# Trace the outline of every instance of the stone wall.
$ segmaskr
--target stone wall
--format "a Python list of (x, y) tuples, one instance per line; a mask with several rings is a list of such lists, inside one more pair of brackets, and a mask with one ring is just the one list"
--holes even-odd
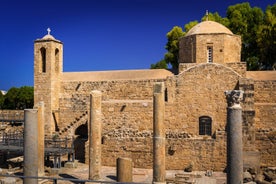
[[(61, 88), (62, 92), (60, 96), (59, 115), (59, 126), (62, 127), (67, 126), (68, 123), (75, 121), (75, 118), (80, 116), (87, 110), (89, 101), (89, 95), (92, 90), (98, 90), (102, 92), (102, 100), (108, 102), (113, 103), (117, 100), (124, 105), (124, 103), (130, 104), (136, 101), (141, 102), (143, 106), (147, 106), (146, 101), (144, 104), (143, 100), (147, 101), (152, 99), (153, 90), (153, 86), (155, 82), (160, 82), (165, 80), (134, 80), (128, 81), (124, 80), (116, 81), (107, 81), (85, 82), (63, 82)], [(109, 110), (111, 112), (107, 115), (112, 114), (112, 105)], [(72, 116), (68, 116), (69, 113)], [(132, 101), (127, 102), (131, 99)], [(135, 110), (139, 111), (138, 109)]]
[[(219, 170), (224, 170), (226, 163), (226, 140), (225, 136), (226, 118), (226, 102), (224, 91), (235, 89), (239, 80), (240, 76), (232, 70), (221, 65), (215, 64), (202, 64), (194, 67), (175, 77), (169, 77), (165, 82), (165, 86), (166, 90), (165, 95), (165, 121), (167, 142), (166, 147), (167, 169), (183, 169), (192, 163), (195, 169), (202, 170), (208, 169)], [(78, 91), (78, 95), (72, 95), (71, 102), (62, 105), (63, 109), (70, 108), (82, 109), (79, 105), (88, 100), (85, 93), (93, 89), (101, 90), (103, 93), (102, 110), (103, 116), (103, 134), (102, 141), (103, 151), (102, 153), (104, 165), (110, 165), (114, 166), (118, 157), (129, 157), (133, 159), (135, 167), (139, 167), (152, 168), (152, 131), (153, 111), (152, 96), (153, 84), (157, 81), (118, 81), (113, 82), (87, 83), (80, 83), (88, 91)], [(207, 115), (211, 117), (213, 121), (212, 126), (212, 136), (199, 136), (199, 116)], [(69, 95), (76, 87), (78, 83), (71, 83), (65, 88), (66, 93), (64, 96)], [(88, 158), (88, 153), (86, 150), (86, 158)], [(121, 91), (122, 87), (126, 92)], [(72, 90), (69, 91), (70, 84)]]
[(255, 93), (255, 107), (256, 111), (255, 120), (256, 127), (255, 129), (256, 133), (255, 144), (256, 148), (260, 153), (261, 162), (260, 163), (262, 167), (275, 166), (276, 164), (276, 129), (275, 125), (276, 115), (276, 80), (264, 81), (259, 81), (254, 81)]
[(256, 114), (255, 119), (256, 129), (269, 128), (275, 129), (276, 130), (275, 124), (276, 116), (276, 103), (263, 103), (265, 104), (260, 103), (256, 103), (255, 106), (256, 110)]
[(24, 110), (0, 110), (0, 121), (1, 119), (3, 123), (4, 122), (6, 122), (2, 120), (6, 120), (24, 120)]
[[(227, 105), (224, 93), (227, 90), (232, 90), (236, 88), (240, 76), (232, 70), (219, 64), (213, 64), (207, 63), (205, 64), (200, 64), (185, 71), (178, 75), (175, 80), (175, 90), (173, 91), (174, 95), (171, 95), (173, 99), (166, 104), (166, 113), (165, 117), (166, 127), (171, 130), (178, 129), (176, 130), (185, 131), (193, 135), (197, 136), (199, 131), (199, 117), (204, 116), (208, 116), (212, 118), (212, 134), (217, 130), (225, 130), (226, 122), (226, 109)], [(167, 81), (166, 86), (170, 86), (174, 81)]]
[[(244, 78), (244, 63), (230, 63), (226, 67), (220, 64), (208, 63), (195, 65), (192, 63), (188, 64), (182, 64), (184, 70), (179, 75), (169, 77), (165, 80), (131, 80), (84, 82), (85, 81), (64, 82), (62, 83), (60, 99), (59, 120), (58, 126), (62, 129), (68, 127), (72, 136), (79, 126), (86, 123), (90, 91), (95, 90), (99, 90), (103, 93), (102, 100), (103, 125), (102, 140), (102, 159), (103, 165), (115, 166), (117, 157), (130, 157), (134, 162), (135, 167), (152, 168), (152, 136), (153, 108), (152, 99), (154, 83), (164, 81), (165, 85), (165, 114), (166, 138), (166, 165), (167, 169), (183, 169), (191, 164), (195, 170), (205, 170), (209, 169), (221, 171), (225, 169), (226, 165), (226, 109), (227, 105), (224, 93), (227, 90), (240, 89), (245, 92), (243, 104), (243, 129), (244, 151), (248, 152), (258, 150), (260, 151), (260, 158), (264, 160), (263, 164), (275, 162), (271, 152), (275, 147), (267, 145), (271, 144), (271, 138), (266, 138), (273, 134), (271, 130), (264, 133), (258, 129), (264, 126), (258, 119), (259, 118), (267, 122), (266, 126), (273, 126), (275, 117), (270, 115), (274, 110), (274, 106), (268, 105), (264, 107), (264, 103), (255, 103), (254, 100), (262, 99), (260, 95), (271, 96), (275, 93), (268, 86), (264, 94), (260, 94), (263, 85), (267, 85), (267, 82), (255, 82), (251, 79)], [(212, 120), (212, 136), (199, 135), (199, 116), (209, 116)], [(88, 158), (87, 140), (86, 145), (85, 157), (87, 162)], [(81, 118), (85, 119), (79, 123)], [(254, 119), (256, 110), (256, 118)], [(256, 133), (259, 131), (263, 133)]]
[(276, 103), (276, 97), (275, 99), (276, 93), (276, 80), (256, 80), (254, 81), (255, 99), (255, 103)]
[[(213, 139), (209, 137), (204, 137), (192, 138), (188, 133), (175, 131), (173, 132), (166, 132), (166, 169), (183, 169), (187, 167), (191, 164), (193, 165), (193, 169), (198, 170), (212, 170), (221, 171), (225, 169), (226, 165), (226, 141), (225, 132), (218, 133), (216, 139)], [(119, 129), (111, 131), (107, 134), (105, 134), (102, 143), (102, 159), (103, 165), (115, 166), (117, 157), (128, 157), (133, 159), (134, 167), (143, 168), (152, 168), (152, 161), (153, 157), (152, 152), (152, 131), (147, 130), (141, 131), (129, 128), (130, 129)], [(88, 152), (86, 156), (88, 156)]]
[(256, 132), (256, 138), (255, 142), (256, 148), (260, 153), (260, 166), (263, 167), (275, 167), (276, 163), (276, 131), (274, 127), (273, 128), (266, 127), (268, 128), (257, 129)]
[(145, 100), (152, 99), (152, 94), (153, 84), (156, 82), (161, 82), (165, 80), (165, 79), (157, 79), (153, 80), (129, 80), (107, 81), (98, 81), (92, 82), (94, 81), (88, 82), (81, 81), (67, 82), (63, 81), (61, 88), (61, 93), (63, 98), (72, 98), (72, 95), (75, 94), (86, 96), (88, 96), (91, 91), (94, 90), (98, 90), (102, 92), (103, 96), (103, 100), (115, 99), (126, 100)]

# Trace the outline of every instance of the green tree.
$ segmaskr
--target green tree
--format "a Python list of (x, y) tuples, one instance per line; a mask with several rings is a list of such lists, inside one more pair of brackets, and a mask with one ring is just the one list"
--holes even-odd
[(18, 94), (18, 103), (17, 105), (19, 109), (32, 108), (34, 104), (34, 91), (33, 87), (25, 86), (24, 86), (20, 88)]
[(17, 107), (18, 101), (18, 97), (17, 97), (19, 89), (15, 87), (11, 87), (13, 88), (10, 88), (5, 96), (4, 105), (4, 109), (18, 109)]
[(149, 68), (154, 69), (168, 69), (168, 66), (165, 60), (162, 60), (154, 64), (151, 64), (151, 67)]
[(34, 92), (33, 87), (24, 86), (20, 88), (13, 87), (9, 89), (7, 93), (4, 97), (4, 100), (3, 109), (20, 109), (31, 108), (33, 107), (34, 99)]
[(261, 69), (272, 69), (276, 70), (276, 20), (276, 3), (272, 6), (268, 6), (265, 12), (264, 18), (264, 22), (259, 28), (257, 32), (257, 44), (260, 49), (260, 51)]
[(1, 90), (0, 93), (0, 109), (2, 109), (4, 104), (4, 94), (2, 94)]
[[(242, 40), (241, 60), (249, 62), (252, 61), (256, 62), (256, 59), (259, 60), (260, 56), (260, 49), (258, 48), (257, 39), (257, 33), (259, 29), (259, 28), (263, 23), (263, 19), (264, 15), (262, 10), (258, 7), (254, 7), (252, 8), (248, 2), (244, 3), (238, 4), (231, 6), (229, 6), (227, 10), (227, 17), (229, 20), (229, 25), (228, 27), (233, 33), (241, 36)], [(248, 63), (249, 67), (250, 63)], [(248, 69), (252, 69), (254, 68), (250, 68)]]
[(167, 53), (165, 53), (164, 59), (166, 62), (166, 63), (171, 65), (173, 69), (177, 69), (178, 67), (179, 45), (179, 38), (185, 35), (181, 27), (177, 26), (175, 26), (171, 31), (167, 33), (167, 39), (168, 41), (165, 48), (167, 49)]

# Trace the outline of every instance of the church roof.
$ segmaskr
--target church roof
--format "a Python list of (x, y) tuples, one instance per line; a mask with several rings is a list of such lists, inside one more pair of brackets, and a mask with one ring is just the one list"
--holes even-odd
[(167, 70), (163, 69), (148, 69), (146, 70), (123, 70), (103, 71), (83, 72), (63, 72), (63, 80), (66, 81), (105, 81), (124, 80), (138, 80), (159, 79), (165, 79), (169, 76), (175, 75), (171, 72)]
[(219, 23), (212, 21), (204, 21), (196, 25), (191, 29), (188, 32), (185, 36), (187, 36), (199, 34), (209, 34), (220, 33), (229, 34), (233, 35), (233, 33), (227, 28), (223, 25)]

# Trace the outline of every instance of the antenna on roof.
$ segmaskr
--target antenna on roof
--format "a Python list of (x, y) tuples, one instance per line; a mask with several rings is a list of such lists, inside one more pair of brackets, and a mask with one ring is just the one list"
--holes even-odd
[(206, 21), (208, 21), (208, 10), (206, 10)]

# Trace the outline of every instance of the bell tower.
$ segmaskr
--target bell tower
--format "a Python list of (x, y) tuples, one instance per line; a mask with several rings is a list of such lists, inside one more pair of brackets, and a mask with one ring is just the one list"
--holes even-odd
[(41, 39), (37, 39), (34, 43), (34, 105), (43, 100), (45, 107), (44, 117), (45, 121), (45, 135), (53, 134), (56, 130), (58, 118), (57, 113), (59, 109), (59, 104), (60, 84), (62, 75), (63, 67), (63, 44), (61, 41), (57, 40), (50, 34), (51, 30), (49, 28), (47, 29), (48, 33)]

